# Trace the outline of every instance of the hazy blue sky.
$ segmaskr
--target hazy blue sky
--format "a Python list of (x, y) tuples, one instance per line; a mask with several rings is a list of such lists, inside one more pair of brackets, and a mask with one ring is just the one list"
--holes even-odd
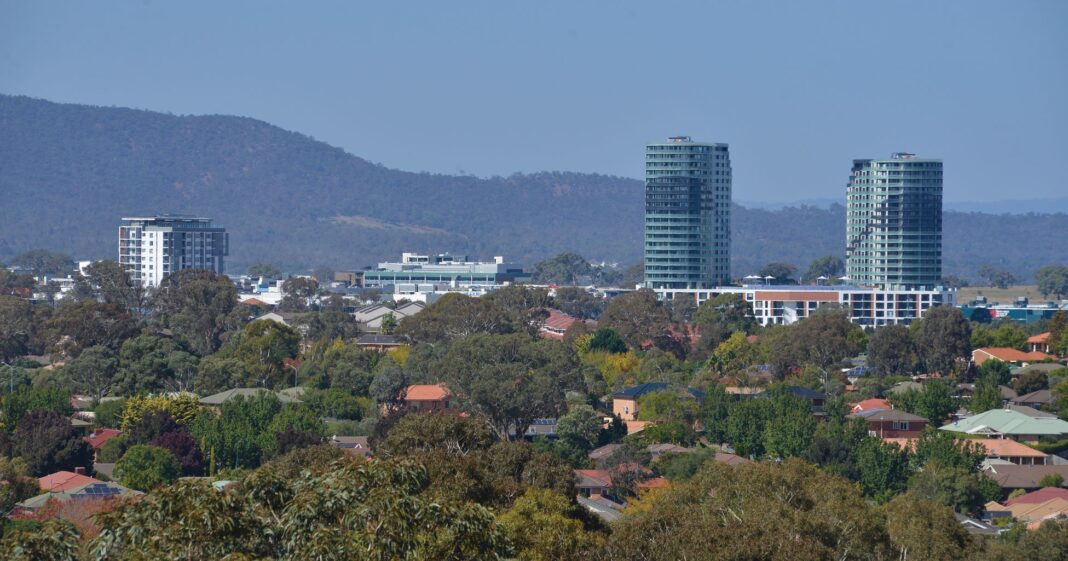
[(960, 201), (1056, 197), (1068, 194), (1061, 166), (1068, 154), (1068, 1), (953, 1), (515, 2), (204, 2), (0, 1), (0, 91), (69, 102), (136, 107), (182, 114), (222, 113), (254, 117), (312, 136), (370, 160), (406, 170), (490, 175), (547, 170), (570, 170), (640, 177), (644, 143), (677, 134), (730, 143), (734, 168), (734, 199), (768, 201), (842, 197), (851, 159), (908, 151), (945, 159), (946, 199)]

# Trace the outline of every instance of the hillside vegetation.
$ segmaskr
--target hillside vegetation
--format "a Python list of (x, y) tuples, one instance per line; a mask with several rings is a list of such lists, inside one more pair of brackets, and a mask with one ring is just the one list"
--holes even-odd
[[(165, 212), (201, 214), (214, 217), (231, 232), (230, 271), (243, 271), (248, 264), (266, 261), (294, 270), (323, 264), (338, 268), (359, 268), (410, 250), (430, 252), (455, 251), (481, 257), (500, 255), (530, 264), (566, 249), (596, 260), (630, 264), (641, 259), (643, 190), (638, 180), (592, 174), (554, 172), (487, 178), (404, 172), (375, 164), (313, 139), (254, 119), (229, 116), (179, 116), (131, 109), (62, 104), (22, 97), (0, 96), (0, 261), (33, 247), (45, 247), (83, 258), (114, 258), (118, 219), (124, 215)], [(946, 272), (971, 277), (979, 266), (989, 263), (1028, 279), (1034, 268), (1063, 258), (1053, 240), (1068, 238), (1068, 215), (1004, 215), (946, 212)], [(742, 277), (770, 261), (787, 261), (802, 267), (818, 256), (842, 253), (844, 245), (844, 207), (805, 207), (771, 211), (734, 207), (734, 272)], [(747, 186), (735, 184), (735, 196), (743, 197)]]

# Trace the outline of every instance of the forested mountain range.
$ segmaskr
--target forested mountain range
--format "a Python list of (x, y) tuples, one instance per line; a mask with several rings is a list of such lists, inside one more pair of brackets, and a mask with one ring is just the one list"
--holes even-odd
[[(401, 251), (460, 252), (479, 257), (499, 255), (529, 264), (568, 249), (592, 260), (628, 264), (641, 260), (643, 189), (639, 180), (593, 174), (550, 172), (487, 178), (409, 172), (385, 168), (309, 137), (253, 119), (230, 116), (181, 116), (131, 109), (64, 104), (0, 94), (0, 261), (36, 246), (64, 252), (79, 259), (116, 257), (116, 229), (122, 216), (151, 213), (191, 213), (213, 217), (231, 232), (230, 272), (240, 272), (250, 263), (267, 262), (292, 270), (324, 265), (339, 269), (358, 268), (398, 256)], [(980, 265), (1004, 268), (1027, 280), (1036, 267), (1065, 260), (1060, 240), (1068, 239), (1068, 214), (997, 215), (945, 212), (945, 273), (973, 278)], [(733, 265), (736, 276), (748, 274), (770, 261), (785, 261), (803, 268), (815, 257), (844, 253), (845, 211), (841, 205), (762, 210), (734, 206)], [(744, 198), (745, 185), (734, 185), (735, 195)]]

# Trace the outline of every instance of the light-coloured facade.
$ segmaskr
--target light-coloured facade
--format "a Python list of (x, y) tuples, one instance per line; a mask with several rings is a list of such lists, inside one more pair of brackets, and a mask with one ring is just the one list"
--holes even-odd
[(163, 215), (150, 217), (123, 217), (119, 232), (119, 262), (127, 271), (133, 280), (150, 287), (158, 286), (164, 277), (174, 272), (186, 269), (205, 269), (221, 274), (225, 272), (224, 258), (228, 256), (229, 238), (225, 228), (213, 225), (212, 219), (173, 215)]
[(909, 288), (932, 289), (942, 284), (942, 183), (943, 165), (941, 160), (917, 158), (914, 154), (897, 153), (887, 160), (864, 159), (854, 160), (847, 192), (847, 276), (852, 284), (890, 288)]
[(646, 208), (645, 213), (645, 286), (654, 289), (688, 289), (709, 288), (730, 282), (730, 236), (731, 168), (727, 144), (694, 142), (689, 136), (670, 137), (667, 142), (646, 145), (645, 174)]
[(380, 262), (376, 270), (363, 271), (364, 286), (370, 288), (379, 288), (402, 283), (409, 284), (430, 284), (449, 285), (453, 287), (499, 285), (508, 282), (529, 280), (529, 276), (523, 270), (522, 265), (505, 262), (503, 257), (495, 257), (493, 262), (485, 262), (471, 261), (468, 257), (443, 254), (433, 256), (410, 253), (403, 253), (401, 262)]
[(721, 294), (736, 294), (742, 296), (751, 306), (756, 320), (763, 325), (782, 324), (792, 324), (807, 317), (820, 307), (834, 304), (848, 309), (851, 321), (859, 325), (874, 326), (910, 323), (936, 305), (956, 305), (956, 294), (954, 290), (941, 288), (928, 290), (884, 289), (875, 287), (845, 286), (747, 285), (718, 287), (711, 289), (664, 289), (656, 291), (660, 299), (669, 300), (679, 297), (695, 298), (698, 305)]

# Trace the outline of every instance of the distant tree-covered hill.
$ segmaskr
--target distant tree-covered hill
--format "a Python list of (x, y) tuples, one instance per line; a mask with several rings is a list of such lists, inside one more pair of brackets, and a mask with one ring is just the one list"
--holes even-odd
[[(643, 190), (638, 180), (603, 175), (554, 172), (487, 178), (404, 172), (377, 165), (316, 140), (254, 119), (229, 116), (179, 116), (138, 110), (53, 103), (29, 98), (0, 95), (0, 261), (29, 248), (43, 247), (64, 252), (81, 259), (116, 257), (116, 229), (122, 216), (151, 213), (193, 213), (212, 217), (231, 231), (230, 271), (241, 271), (250, 263), (269, 262), (292, 270), (324, 265), (336, 268), (358, 268), (398, 256), (401, 251), (460, 252), (481, 257), (500, 255), (529, 264), (564, 250), (576, 251), (592, 261), (631, 263), (641, 259)], [(946, 272), (970, 276), (985, 263), (1027, 276), (1040, 265), (1065, 259), (1057, 240), (1068, 239), (1068, 215), (992, 215), (947, 212), (946, 217)], [(740, 277), (775, 259), (805, 267), (811, 259), (828, 254), (841, 255), (844, 247), (844, 208), (801, 207), (774, 211), (734, 208), (734, 270)], [(745, 192), (745, 185), (735, 185), (735, 194)]]

